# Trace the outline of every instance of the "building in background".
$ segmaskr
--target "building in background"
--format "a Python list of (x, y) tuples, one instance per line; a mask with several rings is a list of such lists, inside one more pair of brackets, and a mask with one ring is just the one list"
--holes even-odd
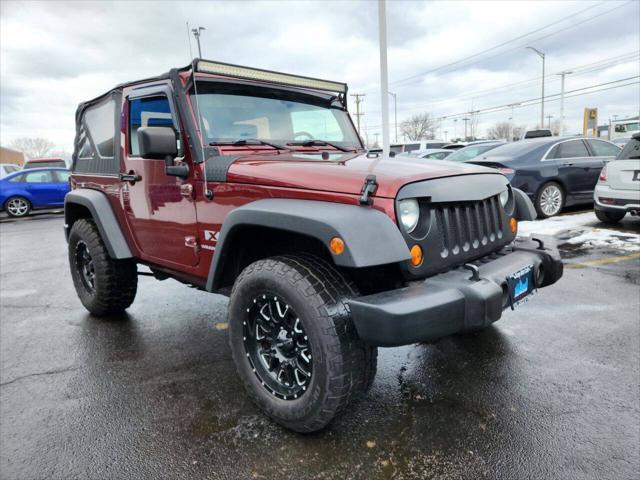
[(24, 165), (25, 157), (23, 153), (9, 148), (4, 147), (0, 147), (0, 163), (4, 164), (5, 163), (12, 163), (20, 166), (21, 167)]

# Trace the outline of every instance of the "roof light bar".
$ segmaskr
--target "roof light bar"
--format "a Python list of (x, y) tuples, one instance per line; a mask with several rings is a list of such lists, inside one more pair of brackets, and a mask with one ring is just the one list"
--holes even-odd
[(281, 73), (265, 70), (222, 63), (200, 60), (197, 63), (196, 70), (199, 72), (227, 76), (244, 79), (248, 79), (299, 87), (328, 91), (345, 94), (347, 90), (347, 85), (343, 83)]

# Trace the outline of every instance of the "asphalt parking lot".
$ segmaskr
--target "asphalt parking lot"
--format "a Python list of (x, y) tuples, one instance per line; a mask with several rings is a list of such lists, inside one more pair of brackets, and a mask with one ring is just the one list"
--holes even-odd
[[(444, 339), (436, 343), (381, 350), (378, 375), (371, 391), (324, 432), (303, 436), (286, 431), (264, 418), (247, 398), (236, 376), (227, 341), (225, 318), (226, 298), (193, 290), (171, 280), (161, 282), (141, 276), (137, 299), (125, 316), (103, 320), (90, 317), (77, 300), (68, 271), (61, 216), (47, 213), (20, 221), (3, 220), (0, 226), (1, 293), (0, 348), (0, 474), (5, 479), (66, 478), (220, 478), (224, 479), (311, 478), (369, 478), (631, 479), (640, 476), (640, 251), (569, 244), (564, 249), (568, 268), (556, 288), (549, 288), (484, 332)], [(640, 220), (626, 218), (620, 230), (640, 233)]]

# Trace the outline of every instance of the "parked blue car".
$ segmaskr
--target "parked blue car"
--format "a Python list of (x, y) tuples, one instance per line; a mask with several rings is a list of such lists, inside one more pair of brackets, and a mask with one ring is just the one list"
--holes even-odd
[(23, 217), (29, 214), (32, 209), (62, 207), (64, 203), (64, 197), (70, 189), (69, 183), (70, 171), (62, 168), (37, 168), (26, 170), (20, 170), (0, 179), (0, 205), (11, 217)]

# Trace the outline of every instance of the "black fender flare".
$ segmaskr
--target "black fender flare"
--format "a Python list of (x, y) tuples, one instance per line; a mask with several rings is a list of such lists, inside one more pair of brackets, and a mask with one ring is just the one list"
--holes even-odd
[(529, 221), (537, 219), (537, 212), (530, 198), (523, 191), (516, 188), (512, 188), (513, 193), (515, 202), (515, 218), (519, 221)]
[(262, 199), (247, 204), (232, 211), (225, 219), (220, 232), (211, 264), (206, 286), (207, 291), (216, 291), (220, 285), (223, 266), (232, 248), (226, 240), (232, 237), (233, 232), (245, 226), (264, 227), (299, 233), (315, 238), (327, 247), (332, 237), (341, 237), (345, 243), (345, 251), (339, 255), (332, 255), (336, 265), (346, 267), (361, 268), (396, 263), (410, 259), (409, 249), (396, 224), (386, 215), (380, 211), (367, 207), (320, 201), (288, 199)]
[(79, 205), (88, 209), (93, 220), (96, 224), (110, 256), (115, 259), (121, 259), (132, 258), (133, 256), (122, 230), (105, 193), (91, 189), (79, 189), (67, 193), (64, 203), (65, 209), (65, 235), (68, 242), (69, 232), (72, 224), (75, 219), (73, 213), (73, 205)]

